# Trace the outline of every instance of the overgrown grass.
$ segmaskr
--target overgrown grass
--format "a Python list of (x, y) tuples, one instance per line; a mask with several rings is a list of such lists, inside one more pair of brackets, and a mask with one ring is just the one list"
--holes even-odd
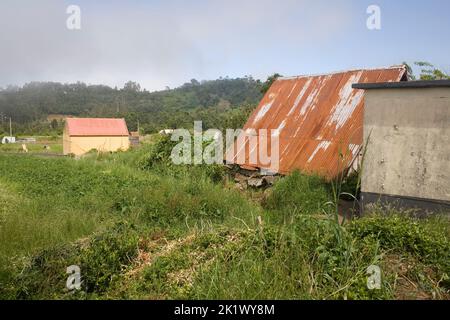
[[(249, 203), (235, 191), (225, 190), (206, 179), (195, 180), (179, 177), (163, 176), (110, 162), (99, 162), (89, 159), (76, 161), (72, 159), (45, 159), (28, 156), (6, 156), (0, 156), (0, 180), (3, 192), (1, 200), (3, 205), (0, 219), (1, 237), (0, 257), (2, 261), (2, 288), (9, 279), (11, 270), (20, 268), (21, 257), (25, 258), (33, 256), (41, 250), (55, 246), (73, 242), (77, 239), (108, 229), (116, 222), (124, 220), (150, 228), (161, 227), (170, 228), (172, 232), (182, 234), (188, 228), (213, 220), (225, 224), (235, 222), (234, 218), (249, 222), (258, 210)], [(13, 265), (18, 258), (20, 261)]]
[(310, 176), (303, 174), (298, 171), (294, 171), (293, 173), (275, 185), (269, 197), (266, 199), (264, 204), (267, 209), (272, 210), (281, 215), (315, 214), (324, 214), (328, 209), (328, 203), (332, 200), (330, 187), (325, 180), (317, 176)]
[[(363, 247), (353, 242), (344, 229), (337, 232), (333, 221), (325, 220), (318, 224), (316, 220), (309, 216), (304, 216), (298, 224), (280, 227), (266, 227), (246, 235), (237, 243), (231, 244), (229, 249), (221, 252), (211, 268), (205, 272), (200, 273), (191, 293), (191, 297), (203, 299), (213, 298), (221, 299), (304, 299), (369, 298), (373, 296), (367, 289), (365, 282), (366, 277), (365, 270), (366, 266), (376, 263), (377, 249), (376, 244), (365, 245), (364, 250), (357, 250)], [(376, 297), (382, 297), (384, 293), (377, 293)]]
[[(324, 180), (296, 172), (278, 182), (260, 206), (221, 181), (225, 172), (215, 166), (173, 166), (168, 159), (167, 141), (126, 152), (111, 154), (91, 154), (84, 159), (46, 159), (30, 156), (0, 155), (0, 297), (14, 299), (95, 299), (99, 298), (162, 299), (391, 299), (399, 296), (402, 277), (416, 284), (412, 294), (438, 298), (448, 298), (449, 217), (420, 220), (393, 212), (381, 212), (341, 225), (336, 220), (330, 202), (333, 198), (330, 185)], [(81, 292), (68, 292), (65, 288), (67, 267), (75, 264), (81, 267), (83, 283)], [(368, 290), (366, 269), (371, 265), (380, 265), (383, 272), (382, 290)], [(405, 261), (415, 266), (410, 273), (404, 274), (392, 267), (394, 257), (400, 266)]]
[(350, 231), (354, 238), (376, 240), (383, 249), (400, 254), (413, 256), (423, 263), (433, 266), (445, 282), (444, 284), (449, 288), (448, 276), (450, 275), (450, 231), (448, 217), (436, 216), (422, 221), (404, 214), (392, 212), (388, 215), (380, 213), (373, 214), (360, 220), (355, 220), (350, 226)]

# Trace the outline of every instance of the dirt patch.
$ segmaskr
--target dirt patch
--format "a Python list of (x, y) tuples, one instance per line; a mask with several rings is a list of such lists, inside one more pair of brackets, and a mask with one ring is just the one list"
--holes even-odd
[[(385, 257), (385, 268), (388, 273), (395, 275), (394, 292), (394, 296), (396, 300), (417, 300), (450, 299), (449, 295), (439, 288), (439, 282), (434, 279), (436, 279), (436, 275), (433, 269), (429, 267), (423, 267), (420, 271), (420, 276), (424, 279), (421, 281), (417, 281), (417, 271), (416, 269), (419, 262), (412, 258), (404, 258), (395, 254), (390, 254)], [(424, 281), (427, 285), (427, 289), (424, 288)]]

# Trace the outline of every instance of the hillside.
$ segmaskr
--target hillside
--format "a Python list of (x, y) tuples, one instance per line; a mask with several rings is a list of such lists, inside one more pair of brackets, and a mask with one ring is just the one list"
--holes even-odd
[[(83, 83), (67, 84), (48, 82), (33, 82), (20, 87), (9, 87), (0, 91), (0, 123), (2, 130), (7, 133), (7, 118), (12, 117), (16, 132), (27, 132), (35, 133), (49, 127), (47, 120), (48, 115), (63, 115), (101, 117), (125, 117), (131, 130), (136, 130), (138, 120), (144, 132), (150, 133), (163, 128), (190, 127), (194, 120), (202, 119), (210, 127), (218, 127), (223, 123), (223, 118), (228, 118), (232, 115), (237, 116), (240, 110), (255, 107), (262, 95), (260, 91), (262, 84), (250, 77), (232, 79), (228, 78), (201, 82), (194, 79), (178, 88), (154, 92), (149, 92), (140, 88), (139, 84), (130, 81), (121, 89), (100, 85), (88, 85)], [(57, 124), (53, 124), (53, 129), (57, 129)]]

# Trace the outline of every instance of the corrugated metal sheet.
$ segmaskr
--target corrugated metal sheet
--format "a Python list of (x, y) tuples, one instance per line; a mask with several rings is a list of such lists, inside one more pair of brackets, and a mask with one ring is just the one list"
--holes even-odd
[[(296, 169), (306, 172), (313, 172), (328, 178), (334, 177), (351, 166), (359, 153), (363, 142), (363, 112), (364, 104), (363, 100), (364, 90), (352, 89), (352, 84), (356, 83), (377, 82), (390, 82), (404, 80), (406, 72), (405, 66), (381, 69), (363, 70), (357, 70), (324, 75), (287, 78), (281, 78), (275, 81), (245, 125), (244, 130), (254, 129), (257, 133), (257, 142), (261, 141), (260, 129), (273, 129), (279, 136), (279, 173), (286, 174)], [(255, 164), (250, 161), (256, 156), (257, 149), (250, 150), (247, 137), (244, 145), (235, 145), (233, 149), (227, 150), (234, 155), (233, 162), (238, 164), (248, 169), (255, 168), (269, 168), (259, 161)], [(245, 161), (238, 161), (241, 152), (245, 152)]]
[(128, 136), (129, 134), (126, 123), (124, 119), (100, 118), (67, 118), (66, 123), (68, 131), (68, 136)]

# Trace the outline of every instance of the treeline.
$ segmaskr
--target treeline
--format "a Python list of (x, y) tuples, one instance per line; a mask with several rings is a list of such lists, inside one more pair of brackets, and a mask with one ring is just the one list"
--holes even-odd
[(39, 134), (57, 133), (62, 130), (62, 122), (57, 120), (49, 121), (48, 115), (61, 115), (83, 117), (125, 117), (130, 130), (136, 130), (139, 122), (140, 129), (145, 133), (151, 133), (166, 128), (184, 128), (192, 126), (194, 120), (202, 120), (205, 127), (230, 128), (242, 126), (251, 111), (257, 104), (262, 96), (263, 83), (250, 77), (232, 79), (226, 78), (209, 81), (198, 81), (194, 79), (177, 88), (153, 92), (142, 90), (139, 84), (129, 81), (121, 89), (100, 85), (88, 85), (84, 83), (64, 84), (52, 82), (32, 82), (20, 87), (9, 86), (0, 90), (0, 130), (7, 134), (9, 125), (9, 116), (13, 122), (13, 131), (17, 134)]

